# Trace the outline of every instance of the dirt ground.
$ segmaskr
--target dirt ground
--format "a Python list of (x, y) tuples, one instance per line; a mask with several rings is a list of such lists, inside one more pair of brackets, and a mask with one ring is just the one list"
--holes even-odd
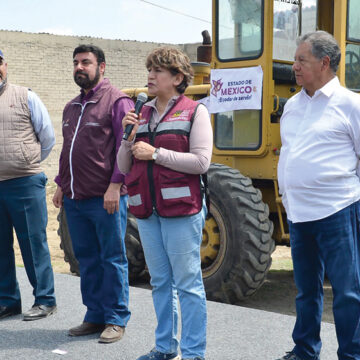
[[(237, 305), (268, 311), (290, 315), (296, 315), (294, 302), (296, 294), (296, 290), (293, 278), (292, 265), (290, 252), (290, 248), (283, 246), (278, 246), (273, 254), (273, 263), (266, 281), (263, 285), (255, 294), (245, 301)], [(55, 191), (55, 184), (50, 182), (47, 189), (48, 222), (47, 233), (53, 268), (55, 272), (70, 274), (69, 266), (63, 259), (63, 251), (59, 248), (60, 240), (57, 233), (58, 227), (58, 223), (57, 219), (58, 211), (52, 204), (52, 198)], [(326, 282), (324, 289), (324, 306), (323, 321), (333, 323), (332, 306), (332, 293), (330, 285)], [(18, 266), (23, 266), (21, 257), (17, 242), (15, 242), (16, 261)], [(144, 282), (140, 281), (138, 286), (144, 286)]]

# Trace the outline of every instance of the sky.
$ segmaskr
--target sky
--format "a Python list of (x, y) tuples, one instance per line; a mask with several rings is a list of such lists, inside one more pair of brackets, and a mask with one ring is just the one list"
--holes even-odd
[(208, 30), (211, 35), (211, 0), (89, 0), (85, 1), (67, 0), (1, 0), (0, 10), (1, 14), (0, 30), (14, 30), (35, 33), (48, 33), (62, 35), (99, 37), (106, 39), (134, 40), (141, 41), (169, 43), (175, 44), (182, 43), (193, 43), (202, 41), (201, 31)]

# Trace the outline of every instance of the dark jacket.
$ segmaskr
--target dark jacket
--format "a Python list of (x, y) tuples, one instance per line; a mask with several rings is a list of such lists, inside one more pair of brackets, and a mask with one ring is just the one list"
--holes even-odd
[(84, 199), (99, 196), (103, 196), (109, 186), (115, 164), (116, 152), (116, 139), (113, 131), (112, 120), (112, 115), (113, 105), (118, 99), (128, 97), (128, 96), (110, 84), (109, 80), (104, 79), (100, 87), (89, 100), (82, 104), (81, 94), (75, 98), (66, 105), (63, 112), (63, 146), (60, 158), (60, 163), (59, 176), (61, 180), (56, 182), (60, 185), (65, 196), (74, 199)]

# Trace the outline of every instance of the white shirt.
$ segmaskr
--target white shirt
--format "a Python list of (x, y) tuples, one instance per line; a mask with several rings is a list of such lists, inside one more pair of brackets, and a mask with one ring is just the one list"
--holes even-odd
[(33, 125), (35, 133), (41, 145), (41, 161), (45, 160), (50, 153), (55, 143), (55, 136), (53, 127), (47, 110), (45, 106), (37, 95), (29, 89), (28, 92), (28, 104), (31, 117), (31, 121)]
[(320, 89), (316, 91), (313, 97), (308, 96), (304, 89), (286, 102), (280, 124), (282, 145), (278, 167), (278, 175), (279, 189), (286, 212), (289, 220), (295, 223), (318, 220), (330, 216), (360, 199), (359, 161), (360, 149), (360, 96), (341, 86), (337, 76)]

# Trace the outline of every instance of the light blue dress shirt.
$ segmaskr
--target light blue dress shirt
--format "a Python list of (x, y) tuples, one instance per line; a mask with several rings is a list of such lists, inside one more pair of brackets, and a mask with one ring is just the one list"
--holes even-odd
[(47, 158), (53, 147), (55, 143), (55, 139), (54, 130), (51, 121), (50, 117), (46, 108), (39, 97), (35, 93), (29, 89), (28, 94), (28, 104), (31, 116), (31, 121), (33, 125), (35, 133), (41, 145), (41, 161)]

